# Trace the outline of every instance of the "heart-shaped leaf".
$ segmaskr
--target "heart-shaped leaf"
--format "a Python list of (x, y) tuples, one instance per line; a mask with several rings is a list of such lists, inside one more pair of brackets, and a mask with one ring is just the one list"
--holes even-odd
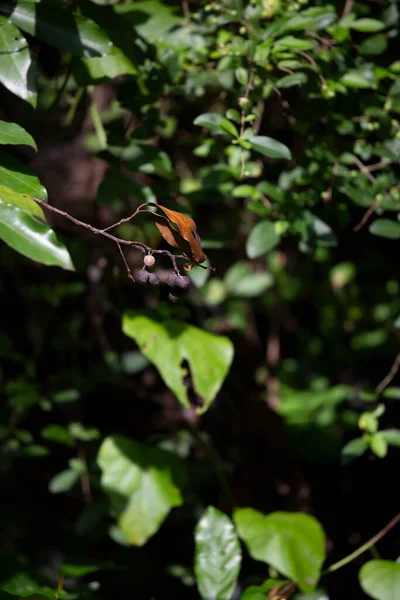
[(376, 600), (393, 600), (399, 596), (400, 584), (400, 564), (392, 561), (391, 560), (372, 560), (363, 565), (359, 573), (359, 579), (361, 587), (365, 593)]
[(241, 553), (240, 544), (234, 526), (229, 517), (213, 507), (209, 507), (198, 522), (195, 533), (195, 542), (196, 546), (195, 557), (195, 570), (197, 583), (201, 597), (205, 600), (230, 600), (235, 587), (241, 564)]
[(188, 407), (189, 403), (184, 378), (187, 372), (182, 369), (182, 361), (187, 360), (190, 366), (194, 389), (199, 396), (204, 399), (204, 405), (198, 412), (205, 412), (213, 401), (217, 394), (229, 370), (233, 357), (233, 345), (228, 338), (210, 333), (188, 324), (175, 321), (158, 322), (143, 313), (131, 311), (125, 314), (123, 320), (123, 329), (124, 333), (135, 340), (144, 355), (155, 365), (164, 381), (184, 407)]
[(253, 509), (243, 509), (235, 510), (234, 518), (239, 534), (246, 544), (250, 554), (255, 559), (265, 562), (290, 579), (297, 582), (301, 590), (308, 594), (314, 590), (319, 579), (322, 565), (325, 558), (324, 541), (324, 533), (321, 526), (317, 520), (311, 516), (300, 513), (278, 512), (265, 515)]
[(174, 455), (163, 450), (142, 445), (123, 436), (109, 436), (103, 441), (96, 459), (102, 472), (101, 485), (110, 498), (114, 513), (117, 517), (119, 526), (132, 545), (141, 546), (158, 530), (172, 508), (181, 505), (183, 501), (180, 489), (184, 482), (184, 471), (179, 459)]

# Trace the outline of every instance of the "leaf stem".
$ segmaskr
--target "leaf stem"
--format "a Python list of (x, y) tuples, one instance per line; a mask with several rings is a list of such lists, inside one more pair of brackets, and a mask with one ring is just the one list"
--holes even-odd
[(93, 125), (95, 129), (96, 134), (99, 144), (101, 150), (105, 150), (107, 147), (107, 138), (106, 134), (101, 118), (97, 105), (94, 98), (94, 90), (93, 86), (89, 86), (88, 89), (91, 99), (90, 113)]
[(360, 555), (374, 547), (374, 545), (390, 531), (400, 520), (400, 511), (387, 525), (374, 536), (359, 548), (347, 556), (333, 564), (324, 571), (323, 570), (322, 576), (333, 572), (341, 568), (351, 562)]

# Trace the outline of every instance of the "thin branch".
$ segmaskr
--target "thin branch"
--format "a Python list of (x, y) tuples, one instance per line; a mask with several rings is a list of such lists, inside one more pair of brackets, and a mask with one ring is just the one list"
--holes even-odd
[(361, 220), (353, 229), (354, 232), (357, 232), (365, 225), (376, 209), (379, 203), (375, 200), (367, 210), (363, 216)]
[(299, 50), (295, 52), (304, 58), (311, 64), (315, 67), (317, 73), (324, 88), (327, 88), (327, 83), (324, 77), (318, 70), (318, 65), (314, 59), (307, 53), (303, 51)]
[(130, 278), (134, 283), (135, 281), (131, 271), (124, 254), (121, 246), (119, 242), (117, 242), (117, 246), (118, 248), (123, 261), (127, 272), (128, 278)]
[(363, 545), (352, 553), (329, 567), (321, 574), (324, 575), (331, 573), (341, 568), (347, 564), (351, 562), (356, 558), (371, 548), (393, 528), (400, 520), (400, 513), (398, 513), (387, 525), (368, 541)]
[[(242, 102), (241, 116), (240, 137), (244, 137), (246, 113), (245, 106), (247, 102), (250, 92), (253, 87), (253, 81), (255, 73), (255, 68), (252, 68), (250, 74), (249, 79), (246, 86), (245, 95), (241, 98)], [(240, 179), (242, 179), (244, 175), (245, 169), (245, 154), (242, 148), (241, 155), (241, 166)]]
[(391, 368), (389, 372), (381, 382), (377, 385), (375, 390), (378, 395), (380, 395), (386, 387), (390, 384), (397, 373), (400, 367), (400, 354), (398, 354), (395, 359)]
[[(164, 255), (171, 260), (175, 272), (179, 272), (177, 264), (177, 259), (189, 260), (185, 254), (175, 255), (166, 250), (153, 249), (141, 242), (125, 240), (117, 237), (104, 230), (99, 229), (74, 217), (68, 213), (48, 204), (48, 203), (37, 198), (33, 197), (36, 202), (45, 209), (60, 215), (77, 225), (91, 231), (93, 234), (102, 236), (109, 239), (118, 245), (132, 247), (140, 251), (145, 254), (150, 253)], [(152, 205), (155, 203), (146, 203)]]

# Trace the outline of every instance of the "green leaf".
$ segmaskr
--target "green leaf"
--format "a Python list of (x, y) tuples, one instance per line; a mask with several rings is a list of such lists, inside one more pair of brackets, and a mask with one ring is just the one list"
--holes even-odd
[(108, 55), (112, 51), (113, 45), (106, 33), (93, 21), (73, 12), (67, 8), (62, 8), (43, 3), (38, 4), (30, 2), (20, 2), (11, 9), (9, 16), (13, 24), (25, 31), (50, 45), (70, 53), (88, 57)]
[(247, 239), (246, 246), (246, 254), (251, 260), (267, 253), (272, 249), (276, 247), (280, 240), (279, 236), (276, 232), (275, 225), (273, 222), (265, 220), (257, 224), (252, 230)]
[(302, 72), (297, 72), (299, 73), (295, 73), (287, 75), (278, 80), (275, 84), (277, 88), (289, 88), (293, 86), (302, 84), (306, 82), (307, 78), (306, 74)]
[(236, 127), (232, 122), (227, 119), (222, 118), (220, 121), (220, 125), (221, 129), (228, 133), (230, 135), (235, 138), (239, 137), (239, 134)]
[(57, 424), (47, 425), (41, 432), (41, 435), (44, 439), (60, 443), (69, 446), (73, 446), (74, 442), (73, 438), (65, 427)]
[(82, 58), (78, 63), (74, 65), (73, 73), (77, 81), (83, 85), (94, 82), (106, 81), (122, 75), (133, 75), (137, 74), (137, 69), (130, 59), (118, 48), (115, 45), (112, 50), (107, 56), (87, 58)]
[(237, 80), (240, 84), (244, 86), (247, 85), (249, 77), (248, 71), (244, 68), (240, 67), (236, 69), (235, 74)]
[(274, 278), (270, 273), (264, 272), (254, 272), (245, 276), (234, 285), (229, 286), (229, 291), (231, 295), (246, 298), (256, 297), (262, 294), (272, 286), (274, 282)]
[(34, 216), (17, 207), (5, 203), (0, 200), (0, 238), (16, 251), (31, 259), (46, 265), (50, 265), (59, 266), (67, 270), (74, 270), (69, 253), (63, 244), (58, 241), (53, 231), (44, 223), (40, 221)]
[[(11, 145), (27, 145), (32, 147), (37, 151), (37, 146), (35, 141), (31, 135), (27, 132), (20, 126), (15, 123), (8, 122), (4, 121), (0, 121), (0, 144)], [(1, 33), (1, 27), (0, 30)]]
[(337, 245), (337, 240), (335, 235), (329, 225), (316, 216), (312, 215), (312, 225), (313, 231), (317, 239), (318, 245), (325, 247), (331, 247)]
[(372, 560), (363, 565), (359, 573), (359, 579), (361, 587), (366, 594), (376, 600), (393, 600), (397, 598), (400, 587), (400, 564), (392, 561), (391, 560)]
[(355, 70), (349, 71), (343, 75), (340, 81), (347, 87), (351, 88), (362, 89), (370, 89), (376, 87), (376, 78), (372, 71), (361, 70)]
[(361, 18), (356, 20), (351, 23), (350, 28), (355, 30), (361, 32), (371, 33), (380, 31), (385, 28), (385, 24), (381, 21), (375, 19), (369, 18)]
[(400, 430), (396, 429), (388, 429), (380, 432), (384, 438), (387, 444), (392, 446), (399, 447), (400, 445)]
[(266, 600), (268, 595), (269, 591), (279, 583), (283, 583), (279, 580), (269, 579), (260, 586), (251, 586), (245, 590), (243, 594), (239, 600)]
[(143, 313), (130, 311), (124, 315), (122, 328), (124, 333), (135, 340), (141, 351), (157, 368), (165, 383), (176, 396), (183, 406), (188, 407), (189, 403), (184, 378), (187, 372), (182, 367), (182, 363), (185, 359), (189, 364), (195, 392), (204, 400), (204, 406), (197, 410), (204, 413), (213, 401), (228, 373), (233, 357), (234, 350), (231, 342), (228, 338), (210, 333), (188, 324), (175, 321), (158, 322)]
[(384, 458), (386, 456), (388, 448), (388, 444), (386, 439), (382, 432), (377, 432), (370, 436), (369, 443), (370, 447), (374, 454), (380, 458)]
[(234, 514), (234, 520), (240, 536), (248, 548), (250, 555), (255, 559), (265, 562), (287, 577), (298, 582), (300, 589), (306, 593), (311, 593), (315, 588), (319, 579), (322, 565), (325, 559), (325, 544), (323, 528), (314, 517), (300, 513), (276, 512), (272, 513), (267, 516), (253, 509), (245, 508), (236, 510)]
[(359, 53), (365, 55), (372, 56), (376, 56), (381, 54), (386, 51), (388, 44), (388, 40), (387, 35), (383, 34), (377, 34), (365, 40), (360, 44), (359, 49)]
[(40, 205), (36, 202), (29, 196), (25, 194), (20, 194), (9, 188), (2, 185), (0, 185), (0, 200), (6, 204), (10, 204), (19, 208), (29, 213), (38, 217), (44, 221), (46, 220), (42, 209)]
[(105, 439), (100, 448), (97, 458), (98, 464), (102, 472), (101, 485), (110, 498), (114, 513), (117, 517), (119, 527), (131, 543), (136, 546), (143, 546), (151, 536), (155, 534), (173, 507), (181, 506), (183, 502), (180, 490), (183, 482), (183, 473), (181, 463), (175, 455), (159, 449), (147, 447), (122, 436), (112, 436)]
[(214, 507), (209, 507), (205, 512), (196, 526), (195, 535), (195, 573), (199, 592), (203, 600), (230, 600), (236, 585), (241, 563), (241, 551), (239, 541), (234, 526), (228, 517)]
[(0, 78), (0, 83), (4, 85), (8, 90), (17, 96), (28, 102), (35, 107), (37, 98), (36, 79), (36, 66), (31, 56), (28, 43), (17, 27), (12, 24), (9, 19), (4, 16), (0, 15), (0, 55), (1, 59)]
[(57, 494), (66, 492), (73, 488), (80, 479), (80, 474), (75, 470), (71, 469), (67, 469), (59, 473), (54, 477), (52, 479), (49, 484), (49, 491), (53, 494)]
[(346, 444), (343, 448), (341, 452), (342, 458), (343, 463), (347, 464), (349, 462), (361, 456), (365, 453), (368, 448), (368, 444), (364, 437), (360, 437), (352, 440)]
[(1, 185), (10, 188), (16, 192), (29, 195), (34, 196), (41, 200), (47, 201), (47, 194), (46, 190), (37, 177), (30, 169), (13, 157), (3, 152), (0, 152), (0, 179)]
[(2, 590), (20, 598), (31, 598), (31, 600), (40, 600), (43, 598), (50, 600), (54, 600), (55, 590), (48, 587), (39, 585), (27, 572), (18, 572), (0, 586)]
[(382, 394), (385, 398), (399, 400), (400, 398), (400, 387), (399, 387), (392, 386), (385, 389)]
[(275, 43), (274, 47), (274, 51), (279, 50), (297, 50), (304, 51), (311, 50), (316, 44), (316, 42), (312, 40), (308, 40), (297, 38), (293, 36), (286, 36), (281, 38)]
[(291, 160), (291, 153), (288, 147), (276, 140), (272, 138), (265, 136), (249, 136), (248, 140), (251, 144), (253, 149), (258, 152), (268, 157), (273, 158), (284, 159)]
[(400, 239), (400, 223), (387, 219), (377, 219), (370, 225), (369, 230), (370, 233), (379, 236), (389, 239)]
[(100, 431), (96, 428), (88, 428), (84, 427), (81, 423), (77, 422), (73, 422), (69, 424), (68, 429), (71, 436), (76, 439), (87, 442), (95, 440), (100, 437)]
[(221, 132), (221, 121), (223, 117), (217, 113), (205, 113), (198, 116), (194, 121), (194, 125), (205, 127), (209, 129), (214, 132)]

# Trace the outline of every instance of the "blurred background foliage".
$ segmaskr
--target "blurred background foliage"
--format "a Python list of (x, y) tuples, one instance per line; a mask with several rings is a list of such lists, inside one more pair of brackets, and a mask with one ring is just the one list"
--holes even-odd
[[(341, 1), (298, 0), (144, 1), (83, 0), (1, 1), (0, 6), (0, 239), (2, 328), (0, 334), (0, 466), (2, 509), (0, 516), (0, 597), (53, 597), (61, 568), (65, 574), (63, 598), (200, 598), (265, 599), (273, 584), (260, 585), (269, 577), (296, 576), (255, 551), (246, 528), (244, 509), (235, 511), (235, 523), (246, 544), (242, 566), (224, 590), (211, 592), (202, 578), (208, 567), (199, 562), (201, 539), (194, 568), (195, 533), (223, 531), (238, 560), (240, 549), (228, 517), (234, 507), (250, 506), (262, 512), (299, 511), (315, 515), (325, 531), (327, 560), (332, 563), (350, 553), (385, 525), (398, 510), (399, 492), (394, 484), (400, 443), (397, 372), (399, 359), (400, 302), (398, 266), (400, 179), (400, 111), (399, 6), (397, 0)], [(140, 204), (153, 201), (194, 218), (212, 271), (196, 266), (188, 273), (192, 289), (174, 305), (168, 299), (169, 260), (157, 254), (154, 270), (163, 285), (142, 286), (129, 280), (116, 245), (50, 212), (45, 226), (31, 195), (102, 229), (133, 213)], [(396, 530), (379, 545), (387, 586), (376, 590), (367, 554), (310, 589), (305, 582), (295, 600), (390, 599), (392, 581), (399, 581), (400, 538)], [(142, 215), (118, 226), (114, 234), (158, 249), (168, 248), (151, 220)], [(134, 274), (142, 267), (143, 254), (129, 247), (124, 254)]]

